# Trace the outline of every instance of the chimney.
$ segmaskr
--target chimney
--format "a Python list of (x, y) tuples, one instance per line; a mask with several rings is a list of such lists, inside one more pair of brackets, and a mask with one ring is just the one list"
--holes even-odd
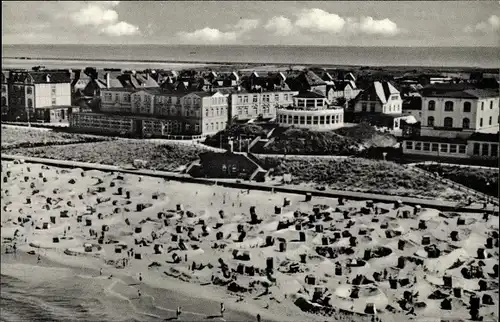
[(105, 77), (106, 79), (106, 87), (109, 88), (110, 88), (110, 73), (106, 73)]

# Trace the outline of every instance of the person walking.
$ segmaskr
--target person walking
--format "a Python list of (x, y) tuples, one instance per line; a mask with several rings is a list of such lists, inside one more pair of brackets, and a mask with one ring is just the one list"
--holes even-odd
[(180, 316), (182, 312), (181, 310), (183, 309), (179, 306), (178, 305), (176, 312), (176, 317), (178, 320)]
[(260, 314), (257, 314), (257, 318), (256, 316), (257, 320), (257, 322), (261, 322), (261, 318)]
[(103, 270), (104, 269), (100, 268), (100, 276), (102, 276)]
[(224, 308), (224, 303), (221, 303), (220, 306), (220, 312), (222, 318), (224, 316), (225, 306)]
[(139, 281), (142, 282), (142, 275), (143, 274), (139, 273)]

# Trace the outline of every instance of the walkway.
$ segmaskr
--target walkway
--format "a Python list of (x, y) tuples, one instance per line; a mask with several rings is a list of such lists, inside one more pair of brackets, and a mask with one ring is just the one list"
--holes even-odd
[(434, 161), (426, 161), (422, 162), (419, 162), (406, 164), (407, 166), (426, 165), (433, 165), (448, 166), (453, 167), (472, 168), (483, 169), (494, 170), (498, 170), (498, 167), (491, 167), (474, 165), (458, 164), (443, 163)]
[(158, 177), (177, 181), (211, 185), (216, 184), (230, 188), (247, 189), (279, 192), (305, 195), (308, 191), (313, 196), (336, 198), (341, 197), (354, 200), (370, 200), (391, 203), (399, 200), (405, 204), (410, 205), (419, 205), (423, 207), (427, 207), (439, 209), (445, 211), (470, 212), (486, 212), (491, 213), (498, 212), (498, 208), (490, 205), (483, 209), (482, 205), (462, 206), (455, 202), (438, 200), (386, 195), (342, 190), (335, 190), (321, 191), (287, 185), (275, 185), (268, 183), (246, 182), (242, 182), (232, 179), (221, 180), (201, 178), (194, 178), (185, 174), (162, 171), (158, 171), (142, 169), (125, 169), (117, 166), (80, 162), (11, 155), (7, 155), (1, 154), (1, 160), (24, 160), (25, 162), (38, 163), (59, 167), (80, 168), (87, 170), (98, 170), (108, 172), (118, 172), (139, 175)]

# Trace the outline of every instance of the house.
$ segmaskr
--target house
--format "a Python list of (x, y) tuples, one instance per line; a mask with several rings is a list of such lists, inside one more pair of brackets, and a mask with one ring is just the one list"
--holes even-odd
[(79, 113), (79, 107), (69, 106), (53, 106), (51, 107), (44, 107), (35, 109), (34, 119), (33, 117), (32, 121), (44, 123), (68, 123), (72, 113)]
[(465, 84), (437, 84), (423, 89), (421, 94), (422, 96), (422, 135), (428, 136), (456, 138), (457, 137), (467, 138), (475, 132), (494, 133), (498, 132), (499, 120), (499, 94), (498, 90), (485, 89), (477, 89)]
[(237, 87), (236, 89), (226, 90), (221, 90), (222, 93), (228, 93), (229, 116), (230, 120), (241, 121), (247, 121), (258, 118), (267, 119), (272, 119), (276, 117), (276, 108), (283, 106), (291, 106), (293, 103), (293, 96), (298, 92), (276, 90), (272, 91), (250, 91)]
[(361, 90), (357, 88), (355, 81), (341, 80), (343, 81), (332, 81), (332, 85), (327, 87), (327, 95), (329, 102), (334, 102), (332, 101), (339, 98), (343, 98), (349, 100), (353, 99), (357, 97)]
[(442, 158), (498, 160), (499, 90), (478, 89), (466, 84), (436, 84), (423, 88), (422, 93), (422, 123), (419, 135), (414, 135), (405, 139), (403, 143), (403, 154)]
[(292, 91), (316, 91), (326, 96), (327, 83), (325, 81), (312, 71), (307, 69), (294, 76), (289, 75), (285, 82)]
[(365, 113), (388, 114), (398, 115), (402, 113), (402, 100), (399, 92), (390, 82), (384, 81), (375, 81), (364, 91), (360, 92), (356, 98), (355, 97), (354, 113)]
[(15, 70), (10, 72), (9, 76), (7, 80), (8, 86), (8, 96), (9, 118), (21, 120), (27, 120), (27, 112), (34, 115), (37, 108), (46, 108), (56, 106), (71, 106), (71, 74), (69, 70), (51, 70), (21, 71)]
[[(133, 128), (128, 128), (127, 133), (142, 136), (156, 136), (160, 137), (175, 136), (204, 136), (215, 133), (225, 128), (228, 123), (228, 96), (218, 92), (170, 92), (157, 87), (149, 88), (129, 88), (110, 88), (101, 90), (101, 111), (103, 115), (94, 113), (87, 118), (81, 113), (71, 122), (71, 126), (78, 129), (90, 128), (97, 129), (103, 124), (104, 127), (109, 125), (108, 121), (104, 122), (105, 115), (121, 116), (121, 120), (127, 119), (133, 121)], [(113, 131), (121, 130), (124, 123), (119, 121)], [(103, 132), (108, 129), (103, 128)]]
[(276, 118), (277, 124), (281, 127), (293, 127), (314, 130), (331, 130), (343, 127), (344, 121), (344, 111), (342, 107), (329, 105), (328, 101), (324, 95), (311, 91), (302, 91), (293, 97), (293, 106), (289, 107), (281, 107), (276, 110)]

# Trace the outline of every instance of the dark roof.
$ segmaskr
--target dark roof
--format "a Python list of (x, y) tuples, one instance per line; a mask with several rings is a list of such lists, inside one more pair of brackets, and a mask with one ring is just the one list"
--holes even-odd
[(324, 99), (325, 97), (325, 96), (316, 92), (308, 91), (302, 91), (293, 97), (298, 98), (320, 98)]
[[(44, 70), (42, 71), (25, 71), (27, 72), (19, 71), (11, 72), (9, 76), (9, 82), (23, 83), (27, 81), (35, 84), (40, 83), (71, 83), (71, 73), (67, 70)], [(49, 82), (47, 82), (47, 76), (49, 76)]]
[(309, 86), (313, 86), (326, 85), (326, 82), (319, 77), (318, 75), (313, 72), (309, 70), (308, 71), (304, 71), (301, 75), (305, 81), (306, 81)]
[(468, 140), (471, 141), (494, 142), (499, 142), (499, 133), (485, 133), (475, 132), (470, 136)]
[(463, 83), (457, 84), (435, 84), (428, 86), (424, 87), (421, 91), (422, 96), (429, 97), (438, 97), (461, 98), (468, 98), (472, 99), (479, 98), (483, 98), (499, 96), (499, 92), (498, 89), (479, 89), (474, 86), (475, 85)]

